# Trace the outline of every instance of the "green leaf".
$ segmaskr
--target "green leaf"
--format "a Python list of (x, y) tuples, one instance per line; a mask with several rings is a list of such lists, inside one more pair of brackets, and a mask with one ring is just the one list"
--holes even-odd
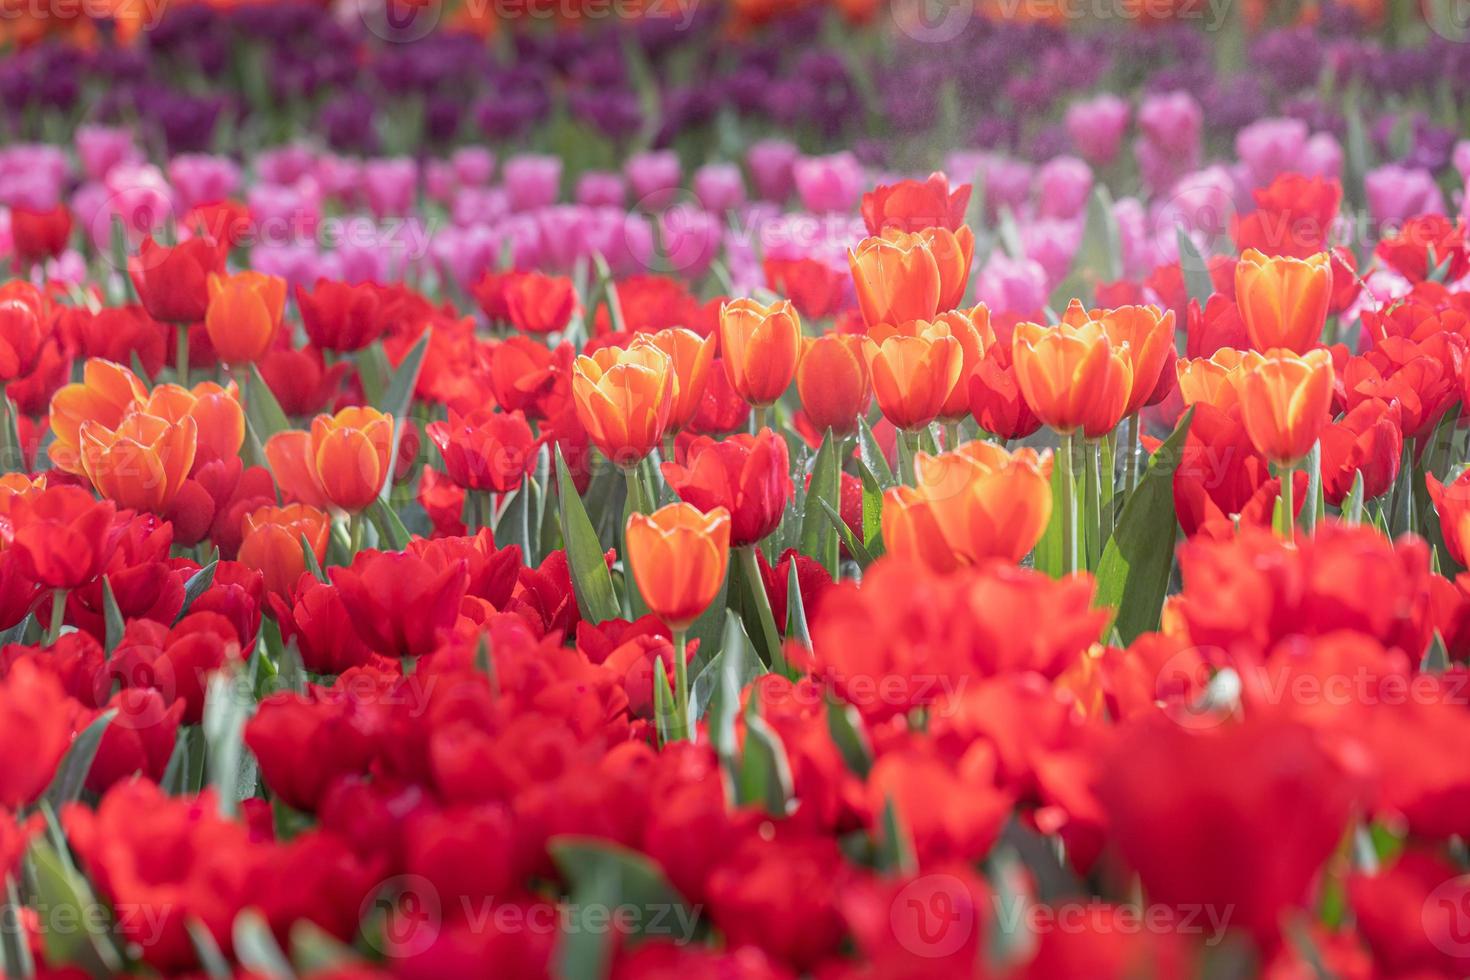
[(1341, 512), (1343, 520), (1350, 524), (1361, 524), (1364, 516), (1364, 500), (1365, 486), (1363, 472), (1359, 469), (1355, 474), (1354, 480), (1349, 492), (1342, 505)]
[(1122, 277), (1122, 249), (1120, 232), (1113, 211), (1113, 202), (1105, 185), (1099, 182), (1095, 186), (1088, 203), (1082, 238), (1067, 276), (1052, 293), (1051, 302), (1054, 307), (1063, 308), (1074, 298), (1082, 299), (1088, 305), (1092, 304), (1097, 286), (1102, 283), (1113, 282)]
[(246, 695), (239, 678), (221, 670), (211, 675), (207, 683), (202, 723), (206, 746), (210, 784), (216, 789), (221, 814), (228, 817), (234, 815), (243, 796), (241, 792), (242, 777), (249, 773), (251, 767), (247, 763), (248, 751), (243, 741), (244, 726), (254, 710), (254, 701)]
[(838, 556), (838, 537), (823, 511), (823, 505), (834, 508), (840, 501), (840, 477), (839, 442), (829, 428), (825, 434), (813, 464), (810, 483), (807, 490), (805, 508), (802, 519), (799, 547), (801, 553), (821, 563), (835, 581), (839, 577)]
[(29, 628), (35, 621), (34, 614), (27, 614), (22, 620), (8, 629), (0, 631), (0, 647), (23, 642)]
[[(693, 941), (699, 914), (672, 885), (657, 864), (643, 854), (601, 839), (561, 834), (550, 839), (547, 848), (562, 877), (568, 882), (569, 904), (577, 921), (568, 922), (560, 937), (557, 959), (559, 976), (573, 978), (606, 976), (613, 951), (611, 944), (621, 934), (631, 946), (645, 936), (656, 936), (686, 943)], [(633, 910), (626, 919), (627, 933), (607, 928), (607, 914), (616, 909)], [(599, 915), (598, 921), (583, 917)]]
[(236, 916), (232, 930), (233, 948), (237, 959), (242, 966), (264, 977), (270, 977), (274, 980), (288, 980), (297, 976), (289, 961), (273, 936), (266, 921), (259, 911), (253, 908), (245, 908)]
[(1184, 229), (1181, 227), (1176, 229), (1177, 251), (1189, 298), (1198, 302), (1202, 309), (1209, 298), (1215, 291), (1208, 264)]
[(186, 923), (186, 929), (205, 975), (212, 980), (231, 980), (234, 974), (212, 934), (204, 924), (196, 918), (190, 917)]
[(99, 903), (86, 879), (64, 854), (49, 840), (36, 839), (30, 846), (29, 863), (34, 884), (34, 904), (47, 912), (38, 920), (46, 963), (52, 968), (75, 963), (96, 976), (117, 975), (122, 972), (123, 965), (105, 924), (97, 914)]
[(788, 567), (786, 625), (785, 637), (794, 638), (810, 651), (812, 642), (799, 583), (799, 579), (796, 562), (792, 561)]
[(379, 497), (368, 506), (367, 513), (379, 533), (381, 541), (391, 550), (400, 551), (406, 549), (412, 538), (396, 511), (384, 497)]
[(896, 478), (867, 420), (860, 417), (858, 421), (858, 450), (861, 464), (867, 468), (876, 481), (880, 491), (885, 491), (897, 485)]
[(524, 562), (532, 562), (531, 519), (536, 509), (536, 499), (539, 495), (539, 488), (531, 476), (526, 476), (521, 486), (511, 493), (496, 521), (493, 531), (496, 547), (501, 548), (511, 545), (519, 546)]
[(866, 779), (872, 764), (872, 751), (859, 714), (853, 706), (831, 696), (827, 700), (827, 715), (829, 734), (850, 771), (861, 779)]
[(190, 576), (185, 585), (185, 598), (179, 612), (174, 621), (176, 625), (188, 612), (194, 601), (211, 587), (218, 564), (218, 549), (215, 550), (213, 559)]
[(387, 469), (387, 476), (380, 494), (385, 500), (392, 486), (392, 476), (396, 467), (401, 435), (405, 424), (410, 424), (409, 413), (414, 393), (433, 331), (433, 327), (427, 327), (393, 372), (391, 380), (377, 407), (381, 411), (392, 416), (394, 420), (394, 434)]
[(675, 724), (677, 714), (675, 698), (662, 657), (654, 661), (653, 692), (653, 705), (655, 729), (661, 746), (676, 740)]
[(1140, 633), (1157, 628), (1172, 565), (1177, 527), (1172, 484), (1194, 411), (1187, 411), (1174, 431), (1150, 460), (1135, 490), (1124, 507), (1115, 530), (1104, 549), (1097, 573), (1097, 604), (1112, 606), (1116, 611), (1114, 624), (1124, 644), (1132, 642)]
[(1306, 470), (1308, 478), (1305, 501), (1300, 516), (1301, 525), (1308, 533), (1312, 532), (1325, 510), (1321, 469), (1321, 447), (1319, 441), (1314, 443), (1307, 456), (1301, 464)]
[[(1053, 578), (1060, 578), (1064, 564), (1063, 529), (1063, 514), (1067, 499), (1064, 490), (1067, 468), (1060, 464), (1060, 459), (1054, 456), (1050, 479), (1052, 502), (1051, 515), (1046, 528), (1035, 547), (1033, 557), (1033, 567)], [(1057, 451), (1058, 455), (1069, 450), (1066, 442)]]
[[(842, 518), (839, 512), (825, 500), (818, 500), (819, 503), (836, 535), (859, 566), (866, 569), (876, 558), (862, 542), (858, 541), (851, 529)], [(838, 576), (833, 575), (834, 582)]]
[(620, 617), (620, 610), (601, 546), (559, 448), (556, 457), (559, 506), (562, 532), (574, 593), (582, 618), (593, 624)]
[(738, 616), (733, 611), (721, 610), (724, 639), (719, 654), (707, 661), (691, 682), (691, 715), (697, 721), (705, 716), (706, 711), (711, 712), (710, 737), (717, 750), (723, 746), (733, 746), (734, 718), (739, 708), (740, 694), (751, 681), (768, 672), (748, 641)]
[(114, 591), (111, 585), (109, 576), (105, 575), (102, 577), (103, 589), (105, 652), (110, 655), (117, 647), (122, 640), (126, 624), (118, 606)]
[(247, 422), (262, 446), (274, 435), (292, 428), (290, 420), (279, 404), (274, 394), (259, 372), (258, 368), (252, 363), (245, 378), (245, 413)]
[(330, 584), (330, 580), (323, 570), (305, 533), (298, 535), (307, 570), (311, 572), (318, 582), (325, 584)]
[(875, 557), (881, 553), (881, 525), (884, 489), (878, 478), (864, 460), (860, 458), (856, 461), (863, 490), (862, 504), (863, 508), (863, 518), (862, 523), (864, 544)]
[(6, 977), (27, 980), (35, 976), (35, 964), (30, 949), (27, 932), (20, 920), (21, 903), (13, 875), (6, 875), (4, 879), (4, 895), (0, 897), (0, 970)]
[(781, 738), (755, 710), (755, 701), (750, 701), (751, 710), (747, 711), (745, 741), (736, 782), (737, 800), (741, 805), (760, 805), (773, 816), (784, 817), (789, 813), (792, 804), (793, 790), (790, 767)]
[(79, 799), (107, 726), (117, 714), (116, 709), (110, 709), (100, 714), (73, 739), (57, 769), (55, 776), (45, 792), (44, 799), (54, 808), (59, 809), (61, 805), (73, 802)]
[(289, 941), (292, 961), (298, 970), (307, 974), (327, 973), (340, 969), (345, 970), (358, 964), (358, 957), (352, 948), (344, 944), (310, 920), (300, 919), (290, 926)]
[(886, 797), (880, 825), (881, 833), (877, 840), (877, 863), (879, 868), (887, 874), (900, 877), (913, 874), (918, 868), (912, 836), (893, 797)]

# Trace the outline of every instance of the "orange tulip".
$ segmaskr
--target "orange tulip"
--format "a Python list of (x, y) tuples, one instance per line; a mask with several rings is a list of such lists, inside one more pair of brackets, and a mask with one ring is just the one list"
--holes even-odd
[(253, 363), (269, 350), (281, 322), (286, 295), (286, 283), (282, 278), (252, 271), (245, 271), (228, 276), (211, 273), (208, 279), (209, 304), (205, 317), (205, 326), (219, 359), (230, 365)]
[(882, 323), (870, 331), (864, 349), (880, 411), (896, 428), (908, 430), (921, 429), (933, 421), (958, 385), (963, 368), (962, 344), (953, 334), (948, 324), (942, 322), (910, 321), (897, 327)]
[(274, 434), (263, 449), (280, 488), (288, 499), (315, 507), (332, 506), (350, 513), (361, 511), (373, 502), (386, 482), (394, 430), (393, 417), (367, 407), (348, 407), (333, 416), (324, 414), (314, 418), (310, 432), (294, 430)]
[(789, 300), (784, 300), (765, 306), (752, 299), (743, 298), (724, 304), (720, 309), (719, 330), (722, 363), (731, 387), (747, 402), (756, 406), (767, 406), (777, 401), (790, 385), (796, 371), (802, 339), (799, 317)]
[(881, 323), (899, 323), (911, 320), (931, 320), (941, 308), (940, 303), (944, 285), (938, 263), (928, 242), (922, 236), (889, 229), (880, 237), (868, 237), (847, 255), (859, 305), (865, 324), (870, 328)]
[(47, 478), (45, 472), (32, 477), (18, 471), (0, 475), (0, 550), (4, 550), (13, 531), (13, 523), (10, 518), (11, 508), (17, 500), (29, 500), (47, 488)]
[(928, 227), (917, 234), (926, 241), (935, 259), (940, 279), (940, 290), (937, 309), (943, 311), (955, 309), (963, 299), (968, 284), (973, 261), (974, 245), (974, 234), (967, 225), (963, 225), (956, 232), (942, 227)]
[(1129, 403), (1133, 375), (1128, 350), (1111, 342), (1100, 321), (1090, 319), (1075, 300), (1059, 324), (1051, 328), (1035, 323), (1018, 323), (1013, 332), (1013, 361), (1021, 393), (1037, 417), (1060, 433), (1070, 434), (1080, 428), (1087, 438), (1099, 438), (1116, 427)]
[(1305, 259), (1265, 255), (1256, 249), (1246, 249), (1235, 268), (1236, 302), (1253, 346), (1262, 351), (1281, 347), (1301, 354), (1318, 345), (1328, 312), (1332, 293), (1331, 257), (1329, 253), (1320, 253)]
[(829, 428), (838, 436), (850, 435), (857, 430), (859, 416), (866, 415), (872, 398), (871, 380), (863, 350), (863, 337), (851, 334), (833, 333), (806, 341), (796, 374), (797, 390), (806, 416), (819, 433)]
[(657, 347), (650, 344), (626, 349), (613, 347), (601, 348), (589, 356), (579, 356), (573, 364), (572, 393), (578, 418), (597, 447), (618, 466), (633, 466), (658, 445), (666, 429), (672, 406), (676, 399), (676, 377), (669, 356)]
[(197, 428), (193, 419), (187, 417), (177, 422), (135, 411), (113, 429), (95, 420), (84, 421), (79, 428), (79, 454), (85, 474), (100, 494), (123, 507), (151, 513), (161, 513), (173, 499), (192, 469), (197, 446)]
[(53, 395), (50, 406), (49, 422), (54, 438), (47, 452), (56, 468), (79, 476), (84, 472), (79, 451), (81, 424), (90, 420), (108, 428), (116, 428), (135, 405), (147, 400), (148, 392), (140, 379), (127, 368), (113, 362), (98, 358), (90, 358), (84, 365), (82, 381), (65, 385)]
[(1178, 359), (1176, 365), (1178, 385), (1183, 403), (1187, 406), (1202, 402), (1210, 404), (1223, 411), (1228, 411), (1239, 403), (1238, 384), (1243, 375), (1265, 359), (1259, 352), (1221, 348), (1208, 358)]
[(301, 541), (304, 535), (319, 565), (324, 564), (330, 532), (330, 518), (322, 510), (302, 504), (293, 504), (282, 507), (270, 506), (258, 508), (244, 518), (244, 535), (237, 558), (244, 566), (262, 571), (267, 590), (285, 598), (291, 597), (300, 578), (307, 570)]
[(1292, 466), (1308, 454), (1323, 428), (1330, 420), (1333, 394), (1334, 372), (1330, 354), (1324, 347), (1299, 355), (1285, 349), (1267, 352), (1262, 361), (1244, 373), (1239, 382), (1239, 393), (1242, 421), (1254, 447), (1269, 460), (1283, 466)]
[(675, 378), (673, 402), (666, 425), (666, 434), (675, 434), (687, 427), (699, 410), (709, 372), (714, 360), (716, 336), (703, 337), (688, 328), (675, 327), (648, 334), (638, 334), (631, 346), (652, 345), (665, 353), (670, 360)]
[(716, 507), (707, 514), (683, 502), (666, 505), (652, 514), (632, 513), (626, 528), (626, 559), (639, 590), (650, 610), (675, 631), (685, 631), (706, 609), (719, 592), (729, 560), (730, 514), (724, 507)]
[(946, 422), (957, 422), (970, 414), (969, 384), (986, 349), (995, 342), (988, 308), (982, 304), (968, 311), (953, 310), (940, 314), (935, 321), (945, 324), (960, 344), (962, 357), (960, 379), (945, 401), (938, 415), (939, 420)]
[(1142, 409), (1157, 388), (1161, 376), (1175, 358), (1175, 316), (1173, 311), (1161, 312), (1157, 306), (1128, 305), (1105, 311), (1094, 311), (1092, 316), (1098, 319), (1112, 344), (1125, 349), (1132, 368), (1132, 380), (1129, 399), (1123, 413), (1124, 417), (1134, 415)]
[(916, 487), (896, 487), (887, 493), (882, 513), (883, 538), (889, 553), (909, 555), (941, 573), (994, 558), (1016, 563), (1035, 546), (1048, 525), (1052, 508), (1050, 480), (1051, 455), (1023, 447), (1012, 453), (993, 443), (975, 440), (954, 451), (935, 456), (919, 453), (915, 457)]
[(237, 456), (245, 438), (245, 420), (235, 384), (223, 387), (213, 382), (202, 382), (189, 390), (173, 383), (156, 386), (139, 408), (142, 412), (175, 422), (187, 417), (193, 419), (198, 429), (198, 452), (196, 458), (201, 462)]

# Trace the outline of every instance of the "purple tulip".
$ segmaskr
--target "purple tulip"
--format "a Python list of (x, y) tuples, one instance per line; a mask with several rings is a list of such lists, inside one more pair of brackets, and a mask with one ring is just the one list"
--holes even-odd
[(1068, 108), (1065, 117), (1066, 130), (1078, 152), (1089, 162), (1100, 166), (1109, 164), (1117, 157), (1123, 136), (1129, 124), (1130, 107), (1127, 102), (1117, 96), (1105, 93), (1074, 104)]
[(692, 182), (694, 194), (706, 210), (717, 213), (737, 209), (745, 203), (745, 191), (743, 178), (739, 166), (727, 163), (710, 163), (700, 168), (694, 175)]
[(506, 162), (503, 171), (503, 184), (513, 211), (520, 212), (554, 204), (558, 198), (563, 165), (561, 159), (555, 156), (535, 155), (521, 155)]
[(1036, 178), (1039, 214), (1044, 217), (1070, 219), (1084, 213), (1093, 185), (1093, 174), (1091, 169), (1083, 160), (1068, 156), (1061, 156), (1053, 159), (1039, 169)]
[(746, 160), (757, 195), (764, 200), (779, 204), (785, 202), (794, 188), (793, 167), (800, 154), (794, 145), (783, 140), (768, 139), (755, 142), (747, 151)]
[(844, 151), (830, 155), (799, 158), (793, 166), (793, 177), (797, 193), (804, 207), (815, 213), (849, 212), (855, 209), (866, 186), (866, 176), (861, 165), (851, 152)]
[(623, 177), (617, 173), (605, 171), (586, 171), (578, 179), (575, 194), (576, 202), (588, 207), (609, 207), (622, 208), (626, 199), (626, 186)]

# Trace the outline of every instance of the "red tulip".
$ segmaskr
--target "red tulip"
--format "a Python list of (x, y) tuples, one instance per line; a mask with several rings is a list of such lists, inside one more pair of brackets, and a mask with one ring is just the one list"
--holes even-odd
[(739, 434), (720, 441), (700, 436), (688, 445), (684, 465), (669, 461), (662, 465), (663, 475), (681, 499), (708, 513), (719, 507), (727, 508), (731, 517), (730, 545), (736, 547), (757, 543), (774, 531), (780, 523), (786, 504), (794, 496), (785, 441), (767, 427), (754, 436)]

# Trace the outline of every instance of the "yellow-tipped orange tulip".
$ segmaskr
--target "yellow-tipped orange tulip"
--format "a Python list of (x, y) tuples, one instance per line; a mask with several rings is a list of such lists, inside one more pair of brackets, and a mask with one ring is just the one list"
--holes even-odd
[(1208, 358), (1180, 359), (1176, 360), (1176, 371), (1179, 390), (1183, 403), (1187, 406), (1202, 402), (1210, 404), (1225, 412), (1239, 404), (1238, 382), (1245, 373), (1265, 359), (1258, 351), (1241, 351), (1230, 348), (1221, 348)]
[(919, 236), (925, 240), (934, 256), (940, 279), (940, 289), (937, 310), (942, 311), (954, 310), (963, 299), (969, 281), (974, 251), (974, 234), (967, 225), (963, 225), (955, 232), (943, 227), (931, 227), (918, 232)]
[(238, 560), (246, 566), (262, 571), (266, 589), (284, 598), (291, 597), (301, 576), (307, 569), (301, 541), (303, 534), (319, 565), (324, 562), (330, 533), (330, 517), (319, 509), (298, 503), (282, 507), (268, 506), (257, 509), (246, 516), (244, 522), (244, 536), (238, 552)]
[(796, 375), (797, 389), (805, 415), (819, 433), (829, 428), (838, 436), (850, 435), (857, 430), (859, 416), (866, 414), (872, 398), (870, 375), (863, 351), (864, 338), (853, 334), (832, 333), (806, 342)]
[(650, 610), (675, 631), (685, 631), (706, 609), (719, 592), (729, 560), (730, 514), (723, 506), (704, 513), (688, 503), (670, 504), (650, 514), (632, 513), (626, 527), (626, 559), (641, 595)]
[(648, 334), (638, 334), (631, 346), (654, 345), (669, 357), (675, 379), (673, 400), (666, 425), (666, 434), (675, 434), (686, 428), (698, 412), (705, 389), (709, 371), (713, 364), (716, 342), (715, 334), (703, 337), (688, 328), (675, 327)]
[(1308, 454), (1323, 428), (1331, 420), (1334, 374), (1330, 353), (1324, 348), (1318, 348), (1300, 356), (1286, 349), (1267, 352), (1261, 362), (1243, 374), (1239, 383), (1241, 418), (1253, 445), (1266, 459), (1283, 466), (1293, 466)]
[(931, 320), (941, 308), (940, 302), (944, 284), (938, 264), (927, 240), (920, 235), (889, 229), (880, 237), (871, 237), (862, 241), (855, 251), (849, 251), (849, 264), (860, 309), (866, 325), (871, 328), (881, 323), (900, 323), (912, 320)]
[(1161, 376), (1175, 359), (1175, 316), (1173, 311), (1162, 312), (1155, 306), (1129, 305), (1110, 310), (1093, 312), (1091, 317), (1098, 319), (1113, 345), (1126, 349), (1132, 370), (1132, 379), (1129, 398), (1123, 413), (1126, 418), (1140, 411), (1156, 389)]
[(731, 386), (745, 401), (755, 406), (767, 406), (777, 401), (790, 385), (795, 374), (801, 348), (802, 337), (799, 316), (790, 301), (784, 300), (765, 306), (752, 299), (741, 298), (723, 305), (720, 311), (719, 332), (722, 363)]
[(933, 422), (959, 383), (964, 365), (964, 356), (961, 343), (945, 322), (910, 321), (898, 326), (880, 324), (870, 331), (864, 348), (877, 401), (884, 416), (898, 429), (917, 430)]
[(1080, 429), (1087, 438), (1099, 438), (1116, 428), (1130, 400), (1133, 374), (1128, 350), (1111, 342), (1100, 321), (1088, 319), (1078, 303), (1073, 302), (1062, 322), (1052, 328), (1035, 323), (1019, 323), (1013, 331), (1013, 360), (1018, 386), (1027, 404), (1042, 422), (1064, 435)]
[(387, 479), (394, 429), (393, 417), (368, 407), (348, 407), (334, 415), (317, 415), (309, 431), (292, 430), (274, 434), (263, 449), (280, 489), (288, 500), (316, 507), (331, 506), (350, 513), (361, 511), (374, 501)]
[(11, 506), (18, 500), (28, 500), (46, 489), (48, 480), (45, 473), (37, 474), (34, 478), (18, 471), (0, 475), (0, 550), (4, 550), (8, 545), (13, 526), (10, 520)]
[(147, 399), (148, 393), (142, 382), (132, 371), (114, 362), (93, 357), (84, 364), (82, 381), (65, 385), (53, 395), (50, 406), (49, 422), (54, 438), (47, 452), (56, 468), (79, 476), (84, 473), (79, 450), (81, 424), (90, 420), (110, 429), (116, 428), (133, 408)]
[(91, 419), (81, 424), (79, 453), (85, 474), (100, 494), (123, 507), (159, 514), (171, 502), (191, 470), (196, 452), (197, 427), (191, 417), (175, 422), (139, 412), (128, 415), (115, 429)]
[(1332, 292), (1332, 278), (1330, 253), (1320, 253), (1305, 259), (1265, 255), (1256, 249), (1246, 249), (1235, 268), (1236, 303), (1253, 346), (1261, 352), (1281, 347), (1301, 354), (1318, 345), (1329, 309)]
[(208, 281), (209, 302), (205, 318), (205, 326), (219, 359), (230, 365), (252, 363), (268, 352), (281, 322), (286, 296), (286, 283), (282, 278), (253, 271), (245, 271), (228, 276), (210, 274)]
[(969, 382), (984, 354), (985, 349), (995, 342), (988, 309), (982, 303), (971, 310), (952, 310), (936, 316), (936, 322), (946, 325), (961, 345), (962, 361), (960, 378), (941, 407), (938, 417), (943, 422), (957, 422), (970, 414)]
[(224, 387), (212, 382), (202, 382), (189, 390), (173, 383), (156, 386), (139, 408), (142, 412), (176, 422), (188, 417), (193, 419), (198, 429), (198, 459), (202, 461), (237, 456), (244, 441), (245, 431), (244, 413), (234, 384)]
[(672, 406), (677, 397), (675, 372), (667, 354), (653, 344), (627, 348), (600, 348), (590, 356), (579, 356), (573, 364), (572, 391), (576, 413), (595, 445), (614, 463), (623, 467), (633, 466), (658, 445), (666, 429)]
[(1046, 528), (1053, 508), (1050, 484), (1051, 454), (1023, 448), (1012, 453), (993, 443), (974, 440), (956, 451), (934, 456), (921, 453), (915, 457), (916, 487), (894, 487), (886, 496), (882, 514), (883, 539), (889, 552), (911, 556), (942, 573), (990, 559), (1017, 562), (1036, 545)]

